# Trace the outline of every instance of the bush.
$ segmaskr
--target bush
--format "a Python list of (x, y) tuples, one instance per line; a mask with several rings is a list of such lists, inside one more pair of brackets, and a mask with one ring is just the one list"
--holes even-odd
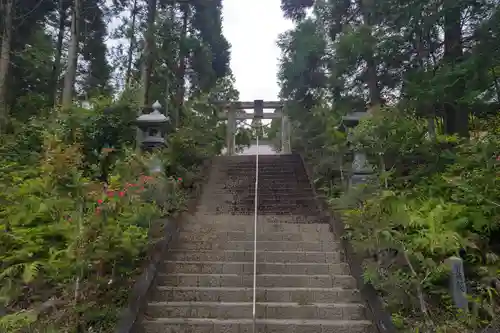
[[(335, 209), (341, 210), (345, 220), (349, 237), (358, 253), (364, 254), (365, 280), (375, 286), (382, 296), (397, 325), (406, 332), (470, 332), (490, 322), (498, 311), (500, 286), (498, 279), (500, 268), (498, 240), (495, 235), (500, 230), (500, 188), (498, 148), (500, 137), (493, 131), (479, 139), (460, 141), (453, 137), (439, 136), (435, 139), (428, 138), (424, 122), (396, 109), (386, 109), (362, 121), (352, 134), (354, 148), (366, 151), (375, 168), (375, 177), (367, 184), (345, 193), (339, 198), (332, 196), (330, 201)], [(464, 258), (468, 295), (471, 301), (471, 311), (465, 314), (455, 309), (449, 291), (449, 267), (446, 260), (452, 255)]]
[[(130, 288), (154, 239), (153, 223), (157, 217), (176, 214), (184, 209), (187, 195), (184, 176), (194, 180), (203, 161), (217, 153), (220, 142), (216, 127), (208, 127), (204, 121), (214, 119), (193, 113), (190, 122), (169, 137), (170, 147), (159, 154), (136, 155), (132, 148), (136, 130), (130, 125), (135, 116), (132, 106), (101, 102), (92, 110), (75, 109), (66, 114), (55, 114), (47, 119), (34, 118), (1, 143), (0, 152), (8, 157), (0, 163), (0, 277), (0, 299), (7, 315), (0, 318), (0, 332), (72, 332), (79, 330), (112, 331), (121, 308), (126, 304)], [(162, 159), (167, 167), (164, 173), (150, 174), (151, 162), (158, 158)], [(107, 173), (108, 187), (101, 182), (103, 170)]]

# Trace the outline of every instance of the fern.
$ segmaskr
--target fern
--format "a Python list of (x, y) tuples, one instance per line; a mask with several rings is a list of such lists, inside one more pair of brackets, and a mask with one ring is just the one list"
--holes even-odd
[(18, 332), (25, 328), (27, 328), (31, 325), (36, 322), (37, 318), (36, 312), (32, 310), (24, 310), (15, 313), (0, 317), (0, 332)]

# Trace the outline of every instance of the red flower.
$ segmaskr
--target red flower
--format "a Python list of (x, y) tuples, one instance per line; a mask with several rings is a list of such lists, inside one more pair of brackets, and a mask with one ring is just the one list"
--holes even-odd
[(178, 180), (180, 182), (182, 182), (182, 178), (179, 177)]
[(126, 194), (125, 193), (124, 191), (120, 191), (119, 194), (120, 197), (122, 197)]
[(109, 197), (113, 197), (115, 194), (115, 192), (113, 191), (107, 191), (107, 196)]
[(104, 200), (100, 199), (96, 201), (99, 203), (97, 204), (101, 204), (104, 202), (102, 201)]

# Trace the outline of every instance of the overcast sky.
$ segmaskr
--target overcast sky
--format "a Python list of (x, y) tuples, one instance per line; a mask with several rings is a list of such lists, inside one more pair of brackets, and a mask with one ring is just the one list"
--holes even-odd
[(256, 99), (271, 100), (276, 100), (279, 92), (277, 81), (278, 60), (280, 56), (280, 51), (276, 44), (278, 35), (292, 27), (292, 23), (283, 18), (280, 8), (280, 0), (223, 0), (223, 28), (224, 34), (231, 44), (231, 67), (236, 79), (236, 87), (240, 94), (240, 100), (246, 100), (251, 101)]

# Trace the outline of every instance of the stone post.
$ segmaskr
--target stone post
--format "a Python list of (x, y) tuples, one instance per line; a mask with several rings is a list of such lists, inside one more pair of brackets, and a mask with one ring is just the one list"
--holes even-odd
[(281, 123), (281, 152), (284, 154), (289, 154), (291, 153), (290, 140), (290, 124), (288, 116), (283, 113), (282, 112)]
[(227, 151), (227, 156), (231, 156), (235, 154), (235, 148), (236, 116), (236, 110), (232, 109), (228, 109), (227, 114), (227, 128), (226, 126), (227, 131), (226, 135)]
[[(351, 177), (349, 183), (349, 187), (365, 183), (370, 175), (374, 172), (366, 157), (365, 152), (361, 151), (354, 151), (354, 156), (352, 164), (352, 172)], [(367, 112), (352, 112), (342, 118), (342, 123), (346, 126), (348, 130), (353, 128), (358, 125), (360, 120), (367, 115)]]
[(468, 309), (468, 305), (466, 284), (463, 263), (463, 261), (460, 257), (453, 256), (449, 258), (448, 257), (447, 262), (450, 267), (450, 292), (456, 307), (465, 311), (469, 310)]
[(262, 120), (264, 117), (264, 111), (263, 113), (264, 107), (264, 101), (262, 100), (254, 100), (254, 112), (253, 121), (255, 125), (255, 132), (260, 142), (263, 138), (263, 135)]

